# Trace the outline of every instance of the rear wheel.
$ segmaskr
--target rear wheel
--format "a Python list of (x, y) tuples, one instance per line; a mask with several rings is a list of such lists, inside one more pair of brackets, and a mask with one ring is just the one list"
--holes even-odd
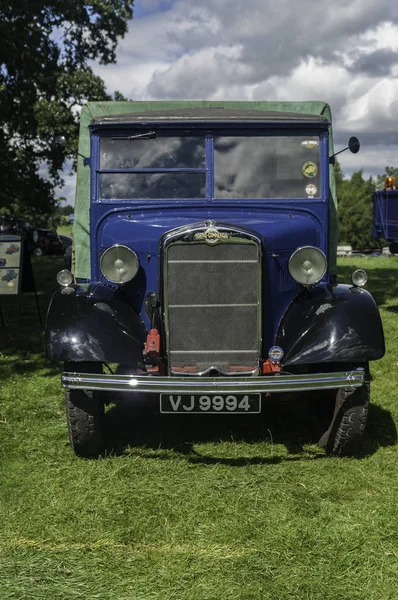
[[(104, 418), (104, 402), (100, 392), (78, 389), (66, 389), (65, 393), (66, 413), (69, 437), (70, 443), (74, 452), (78, 456), (86, 458), (96, 458), (100, 456), (104, 448), (103, 424)], [(68, 363), (64, 370), (79, 372), (102, 372), (102, 365), (95, 363)]]
[(319, 442), (329, 455), (351, 455), (358, 451), (363, 438), (368, 416), (370, 399), (370, 381), (368, 368), (365, 368), (365, 384), (359, 388), (356, 388), (354, 392), (347, 392), (345, 388), (339, 389), (335, 395), (335, 400), (334, 413), (331, 424), (328, 429), (322, 436)]

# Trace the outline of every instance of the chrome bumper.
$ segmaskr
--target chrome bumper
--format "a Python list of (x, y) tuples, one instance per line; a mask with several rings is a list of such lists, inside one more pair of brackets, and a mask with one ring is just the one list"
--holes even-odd
[(277, 375), (257, 377), (222, 377), (218, 378), (200, 377), (171, 377), (147, 375), (90, 374), (86, 373), (64, 372), (61, 379), (64, 388), (74, 389), (97, 390), (119, 392), (168, 393), (179, 394), (195, 393), (199, 394), (222, 393), (248, 393), (252, 392), (269, 393), (276, 393), (345, 388), (350, 391), (362, 386), (364, 382), (364, 369), (351, 370), (353, 371), (299, 375)]

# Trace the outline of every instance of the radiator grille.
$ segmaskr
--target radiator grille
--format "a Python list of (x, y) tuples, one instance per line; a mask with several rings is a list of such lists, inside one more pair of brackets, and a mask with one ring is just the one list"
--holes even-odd
[(212, 245), (203, 242), (179, 243), (170, 244), (166, 252), (165, 305), (169, 366), (171, 371), (203, 372), (212, 367), (218, 368), (221, 372), (239, 372), (254, 371), (258, 368), (260, 319), (259, 310), (259, 295), (260, 283), (259, 279), (260, 249), (258, 243), (240, 240), (240, 244), (232, 242)]

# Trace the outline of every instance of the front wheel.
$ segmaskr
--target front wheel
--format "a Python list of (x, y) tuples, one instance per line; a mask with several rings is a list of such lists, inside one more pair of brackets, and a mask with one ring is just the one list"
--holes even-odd
[(343, 388), (337, 391), (336, 396), (334, 415), (330, 427), (322, 437), (319, 443), (325, 448), (327, 454), (332, 455), (348, 456), (353, 454), (358, 450), (363, 437), (368, 417), (370, 400), (370, 388), (369, 373), (366, 369), (365, 384), (359, 388), (356, 388), (354, 392), (350, 393)]
[(104, 403), (95, 397), (95, 392), (83, 390), (70, 390), (66, 389), (65, 394), (67, 423), (70, 443), (74, 452), (78, 456), (86, 458), (96, 458), (100, 456), (103, 450), (104, 443), (103, 436), (103, 427)]
[[(100, 392), (96, 392), (82, 389), (65, 389), (65, 395), (66, 413), (68, 430), (70, 443), (75, 454), (78, 456), (86, 458), (97, 458), (102, 454), (104, 446), (103, 424), (104, 420), (104, 400)], [(65, 363), (65, 371), (88, 372), (102, 372), (102, 365), (99, 363)]]

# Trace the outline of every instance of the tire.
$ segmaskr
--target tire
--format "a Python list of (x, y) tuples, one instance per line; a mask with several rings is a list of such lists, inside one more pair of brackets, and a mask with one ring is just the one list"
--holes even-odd
[[(80, 457), (87, 458), (96, 458), (100, 457), (104, 449), (103, 423), (104, 421), (104, 402), (100, 393), (81, 389), (66, 389), (65, 394), (66, 414), (69, 437), (70, 444), (75, 454)], [(65, 370), (73, 370), (83, 372), (95, 372), (99, 369), (88, 368), (84, 368), (83, 364), (75, 363), (75, 368), (71, 367), (69, 363)], [(95, 363), (91, 366), (100, 367), (102, 366)]]
[(72, 246), (70, 246), (65, 250), (64, 255), (64, 266), (67, 270), (71, 271), (72, 263)]
[(368, 417), (370, 400), (370, 389), (369, 372), (366, 368), (365, 384), (352, 393), (348, 392), (343, 388), (339, 389), (336, 394), (334, 413), (329, 429), (326, 431), (319, 442), (320, 445), (324, 447), (328, 455), (343, 456), (349, 456), (355, 454), (359, 450), (363, 438)]

